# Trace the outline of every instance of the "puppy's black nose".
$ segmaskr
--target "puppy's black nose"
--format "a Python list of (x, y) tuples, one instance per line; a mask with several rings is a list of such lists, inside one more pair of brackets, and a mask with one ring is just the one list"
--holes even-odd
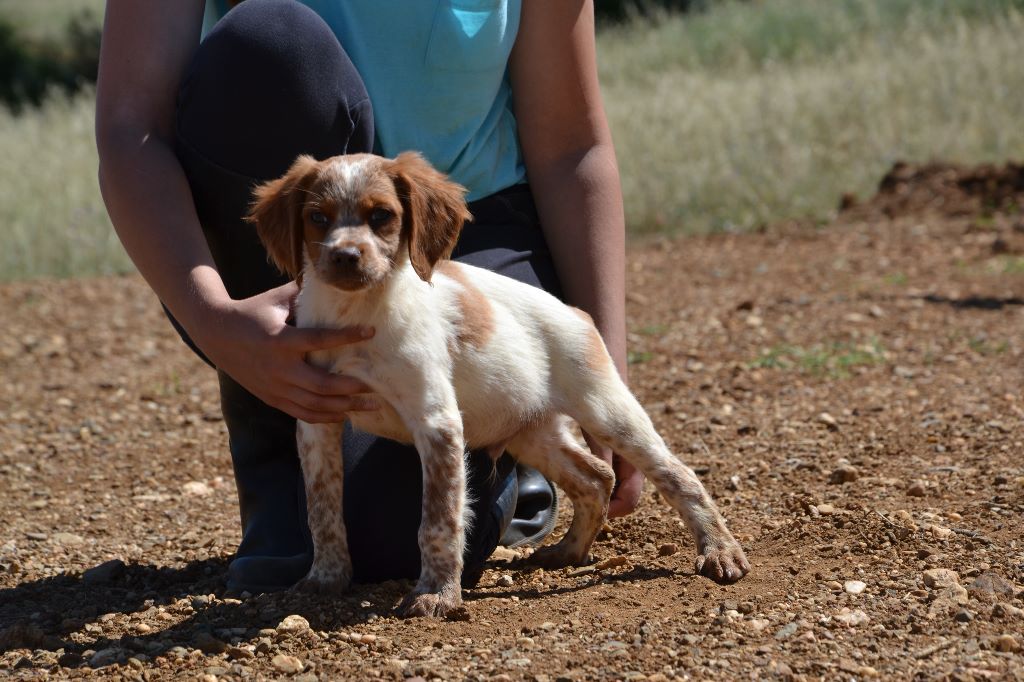
[(354, 265), (358, 263), (361, 257), (361, 252), (356, 246), (349, 246), (343, 248), (337, 249), (332, 252), (331, 257), (332, 262), (337, 265)]

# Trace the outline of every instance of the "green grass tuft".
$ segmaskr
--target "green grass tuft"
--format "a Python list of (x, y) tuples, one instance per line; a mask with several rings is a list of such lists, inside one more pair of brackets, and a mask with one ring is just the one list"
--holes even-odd
[(885, 361), (885, 350), (877, 339), (865, 344), (854, 344), (847, 342), (833, 342), (817, 344), (807, 347), (788, 345), (776, 346), (766, 350), (748, 364), (752, 368), (792, 370), (817, 376), (829, 376), (835, 378), (847, 378), (854, 368), (876, 365)]

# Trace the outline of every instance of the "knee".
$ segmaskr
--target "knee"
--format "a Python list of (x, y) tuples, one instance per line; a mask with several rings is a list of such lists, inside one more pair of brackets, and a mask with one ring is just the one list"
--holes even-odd
[[(178, 129), (182, 138), (213, 162), (244, 175), (259, 178), (277, 176), (285, 170), (298, 153), (309, 153), (320, 158), (346, 152), (345, 143), (348, 139), (372, 137), (372, 116), (367, 116), (368, 98), (363, 82), (329, 26), (314, 11), (295, 0), (246, 0), (227, 14), (206, 37), (198, 49), (179, 96)], [(370, 132), (358, 128), (370, 125)]]

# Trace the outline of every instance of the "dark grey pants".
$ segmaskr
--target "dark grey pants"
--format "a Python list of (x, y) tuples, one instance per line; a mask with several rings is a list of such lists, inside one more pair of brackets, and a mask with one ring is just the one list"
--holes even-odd
[[(323, 158), (339, 154), (371, 151), (374, 136), (372, 109), (362, 80), (333, 33), (314, 12), (292, 0), (247, 0), (226, 15), (200, 46), (179, 93), (176, 148), (188, 178), (203, 229), (229, 293), (235, 298), (249, 297), (287, 281), (269, 262), (253, 228), (240, 219), (248, 207), (252, 185), (281, 175), (300, 152)], [(244, 535), (237, 557), (308, 555), (310, 545), (292, 418), (262, 403), (220, 372), (222, 402), (239, 493)], [(345, 471), (344, 510), (356, 580), (370, 581), (419, 575), (417, 532), (420, 520), (422, 487), (420, 461), (415, 449), (346, 428), (343, 442)], [(471, 204), (474, 220), (466, 226), (452, 257), (558, 293), (559, 287), (528, 187), (521, 184)], [(472, 453), (468, 475), (474, 520), (467, 542), (465, 583), (473, 584), (498, 541), (503, 521), (515, 503), (513, 462), (506, 456), (495, 466), (484, 453)]]

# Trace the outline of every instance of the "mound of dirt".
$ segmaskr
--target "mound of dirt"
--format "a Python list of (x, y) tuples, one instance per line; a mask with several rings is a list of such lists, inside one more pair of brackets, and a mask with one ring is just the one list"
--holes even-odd
[(920, 165), (898, 161), (880, 182), (876, 195), (861, 205), (848, 195), (844, 198), (842, 210), (856, 210), (860, 216), (875, 214), (890, 218), (929, 214), (939, 214), (952, 217), (992, 215), (997, 212), (1019, 213), (1024, 204), (1024, 165), (1018, 164), (967, 166), (936, 162)]

